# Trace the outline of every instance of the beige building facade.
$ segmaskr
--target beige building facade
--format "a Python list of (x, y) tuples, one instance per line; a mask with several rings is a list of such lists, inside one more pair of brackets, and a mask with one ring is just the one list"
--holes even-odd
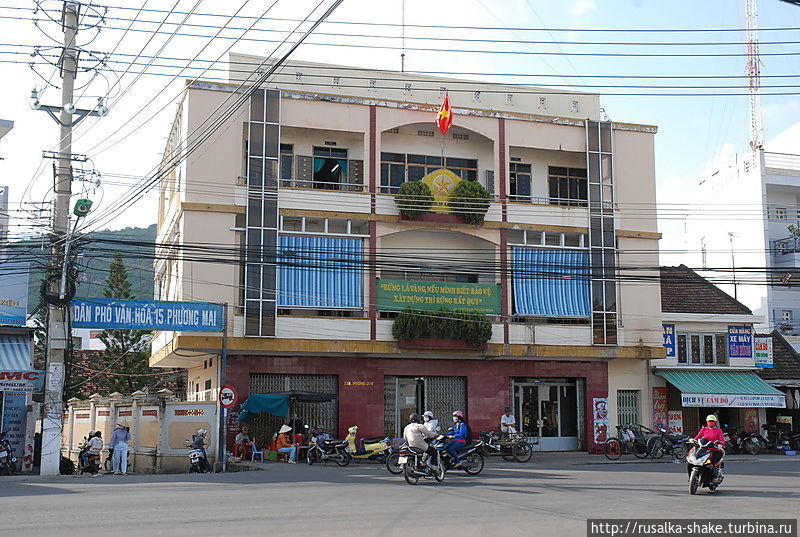
[[(265, 59), (233, 55), (230, 83), (195, 82), (187, 86), (170, 134), (163, 165), (204, 141), (160, 181), (156, 299), (228, 303), (227, 367), (220, 373), (222, 338), (216, 334), (161, 332), (154, 338), (151, 366), (189, 368), (189, 399), (214, 400), (221, 376), (245, 399), (248, 394), (294, 390), (336, 393), (335, 402), (294, 407), (292, 414), (339, 431), (358, 422), (365, 436), (397, 432), (410, 412), (431, 409), (443, 413), (464, 409), (475, 431), (496, 428), (504, 407), (512, 407), (521, 428), (547, 449), (596, 449), (622, 412), (637, 412), (641, 423), (650, 424), (651, 382), (649, 360), (663, 356), (658, 269), (653, 126), (603, 121), (599, 96), (317, 64), (291, 63), (249, 97), (245, 74), (265, 69)], [(472, 347), (446, 337), (394, 337), (393, 328), (407, 305), (418, 305), (408, 316), (436, 321), (440, 304), (451, 310), (481, 309), (492, 326), (489, 339)], [(439, 190), (446, 207), (427, 211), (424, 201), (411, 203), (420, 215), (401, 214), (396, 196), (404, 183), (420, 180)], [(484, 210), (453, 196), (462, 183), (489, 195), (482, 223), (467, 223)], [(446, 93), (453, 104), (454, 126), (443, 136), (432, 122)], [(261, 416), (251, 427), (267, 432), (276, 424)], [(244, 94), (247, 102), (234, 111), (228, 106)], [(595, 414), (603, 406), (609, 416)]]

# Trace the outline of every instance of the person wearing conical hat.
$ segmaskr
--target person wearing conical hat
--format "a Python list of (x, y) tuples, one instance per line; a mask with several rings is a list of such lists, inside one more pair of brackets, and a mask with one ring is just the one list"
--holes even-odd
[(114, 430), (109, 443), (109, 448), (114, 450), (112, 458), (112, 470), (115, 475), (127, 475), (128, 454), (130, 438), (129, 427), (126, 420), (121, 419), (117, 421), (115, 430)]
[(280, 428), (276, 443), (277, 452), (289, 454), (289, 463), (294, 464), (296, 463), (298, 447), (289, 441), (287, 434), (293, 429), (285, 424)]

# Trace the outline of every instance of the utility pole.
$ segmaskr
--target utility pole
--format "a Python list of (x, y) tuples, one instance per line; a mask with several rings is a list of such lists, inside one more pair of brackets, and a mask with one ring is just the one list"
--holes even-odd
[(733, 280), (734, 292), (734, 298), (738, 301), (738, 294), (736, 274), (735, 258), (734, 253), (733, 238), (735, 234), (732, 232), (728, 232), (729, 239), (730, 243), (730, 247), (732, 267)]
[[(59, 66), (62, 80), (62, 96), (59, 119), (59, 152), (56, 159), (55, 182), (55, 201), (52, 240), (52, 268), (57, 267), (63, 263), (62, 272), (67, 270), (64, 254), (69, 228), (69, 210), (72, 187), (72, 146), (74, 82), (77, 71), (77, 51), (76, 40), (78, 29), (78, 2), (66, 0), (63, 5), (62, 25), (64, 34), (64, 44)], [(58, 304), (49, 304), (47, 332), (47, 374), (44, 392), (44, 407), (42, 427), (41, 475), (59, 475), (65, 368), (64, 364), (68, 338), (66, 318), (68, 304), (59, 300)], [(50, 296), (58, 296), (60, 292), (60, 278), (52, 277), (48, 281)]]

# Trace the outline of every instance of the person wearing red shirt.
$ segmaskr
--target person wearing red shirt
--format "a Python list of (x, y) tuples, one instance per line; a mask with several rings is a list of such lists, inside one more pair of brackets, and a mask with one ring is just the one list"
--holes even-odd
[[(724, 449), (725, 443), (723, 431), (717, 426), (717, 418), (713, 413), (707, 416), (706, 421), (707, 425), (701, 428), (697, 435), (693, 438), (698, 439), (706, 439), (716, 443), (719, 442)], [(717, 478), (721, 481), (723, 477), (722, 470), (719, 464), (724, 452), (718, 451), (714, 451), (711, 455), (711, 459), (717, 474)]]

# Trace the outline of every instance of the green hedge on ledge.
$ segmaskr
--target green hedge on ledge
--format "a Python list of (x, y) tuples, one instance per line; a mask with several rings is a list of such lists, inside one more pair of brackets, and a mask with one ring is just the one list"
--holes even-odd
[(452, 212), (462, 218), (466, 223), (480, 226), (483, 222), (491, 201), (491, 195), (481, 184), (476, 181), (470, 181), (464, 180), (459, 183), (452, 195), (449, 202)]
[(423, 214), (429, 212), (433, 204), (434, 199), (430, 187), (421, 181), (409, 181), (401, 184), (395, 197), (395, 201), (402, 215), (410, 219), (414, 219), (418, 218)]
[(407, 308), (396, 317), (392, 329), (392, 336), (399, 341), (406, 341), (416, 339), (427, 339), (456, 340), (461, 341), (472, 347), (480, 348), (485, 346), (492, 336), (492, 328), (490, 320), (485, 314), (462, 310), (448, 310), (444, 308), (437, 311), (429, 311)]

